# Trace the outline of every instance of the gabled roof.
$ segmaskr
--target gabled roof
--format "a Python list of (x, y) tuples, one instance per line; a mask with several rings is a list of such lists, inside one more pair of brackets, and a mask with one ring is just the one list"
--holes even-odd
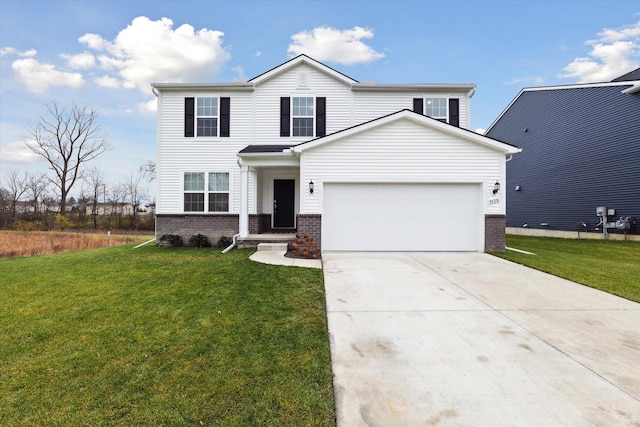
[(619, 77), (612, 80), (612, 82), (620, 82), (625, 81), (640, 80), (640, 68), (631, 71)]
[[(569, 90), (573, 91), (578, 90), (587, 90), (595, 88), (616, 87), (620, 87), (620, 92), (624, 94), (631, 94), (640, 91), (640, 80), (633, 80), (631, 81), (619, 81), (595, 83), (564, 85), (553, 86), (533, 87), (523, 88), (491, 124), (485, 133), (488, 133), (504, 115), (518, 100), (524, 93), (530, 93), (550, 91), (556, 91), (559, 93)], [(590, 96), (586, 91), (584, 96)]]
[(404, 109), (399, 111), (334, 133), (326, 136), (317, 138), (291, 147), (291, 151), (298, 153), (351, 136), (391, 123), (403, 120), (410, 120), (423, 126), (428, 128), (455, 136), (470, 142), (485, 146), (507, 154), (514, 154), (520, 152), (521, 149), (513, 145), (469, 131), (414, 112), (408, 109)]
[(278, 66), (247, 81), (258, 85), (284, 72), (301, 64), (305, 64), (310, 66), (345, 83), (345, 84), (350, 85), (354, 83), (358, 83), (358, 81), (322, 63), (315, 60), (304, 54), (301, 54)]

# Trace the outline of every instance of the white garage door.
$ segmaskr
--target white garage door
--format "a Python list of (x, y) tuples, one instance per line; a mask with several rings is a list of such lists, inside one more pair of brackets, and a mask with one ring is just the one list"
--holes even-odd
[(463, 184), (323, 183), (322, 250), (353, 251), (481, 251), (481, 236), (484, 232), (484, 221), (481, 202), (481, 186), (477, 184)]

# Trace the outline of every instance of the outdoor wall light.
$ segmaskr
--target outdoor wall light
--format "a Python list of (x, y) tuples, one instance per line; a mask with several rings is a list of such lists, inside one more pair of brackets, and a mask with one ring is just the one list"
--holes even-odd
[(309, 183), (309, 190), (310, 194), (313, 194), (314, 192), (314, 184), (312, 180)]
[(500, 184), (497, 180), (495, 184), (494, 183), (493, 193), (494, 195), (498, 193), (500, 190)]

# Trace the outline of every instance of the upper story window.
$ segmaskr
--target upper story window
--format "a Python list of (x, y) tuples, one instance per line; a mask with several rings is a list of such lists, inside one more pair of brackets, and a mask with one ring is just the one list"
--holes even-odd
[(425, 98), (425, 107), (424, 114), (430, 117), (446, 122), (448, 117), (447, 114), (447, 102), (446, 98)]
[(326, 135), (326, 97), (280, 97), (280, 137), (320, 137)]
[(293, 136), (314, 136), (314, 97), (292, 97), (292, 114)]
[(218, 137), (218, 97), (198, 97), (197, 100), (196, 110), (197, 130), (197, 136), (209, 136)]
[(185, 98), (184, 123), (184, 137), (230, 137), (230, 97), (205, 96), (200, 97), (189, 97)]
[[(211, 172), (207, 174), (204, 172), (184, 172), (184, 212), (204, 212), (206, 207), (208, 212), (229, 212), (229, 173), (225, 172)], [(207, 184), (205, 192), (205, 177), (207, 177)]]
[(431, 97), (424, 98), (413, 98), (413, 111), (417, 113), (422, 114), (443, 122), (448, 123), (459, 128), (460, 124), (459, 99), (457, 98)]

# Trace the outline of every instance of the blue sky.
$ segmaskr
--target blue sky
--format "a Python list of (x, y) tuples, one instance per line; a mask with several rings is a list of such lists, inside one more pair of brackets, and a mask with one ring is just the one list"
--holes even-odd
[(1, 0), (0, 9), (0, 186), (9, 167), (31, 173), (47, 171), (46, 163), (25, 148), (24, 138), (51, 102), (68, 105), (73, 101), (99, 110), (99, 123), (110, 136), (112, 149), (89, 164), (102, 170), (110, 185), (123, 181), (142, 164), (156, 158), (156, 131), (155, 104), (150, 82), (226, 82), (250, 79), (303, 52), (357, 80), (384, 83), (475, 83), (478, 89), (472, 101), (471, 129), (486, 129), (523, 87), (607, 81), (640, 66), (640, 1), (355, 1), (263, 1), (127, 0), (59, 1)]

